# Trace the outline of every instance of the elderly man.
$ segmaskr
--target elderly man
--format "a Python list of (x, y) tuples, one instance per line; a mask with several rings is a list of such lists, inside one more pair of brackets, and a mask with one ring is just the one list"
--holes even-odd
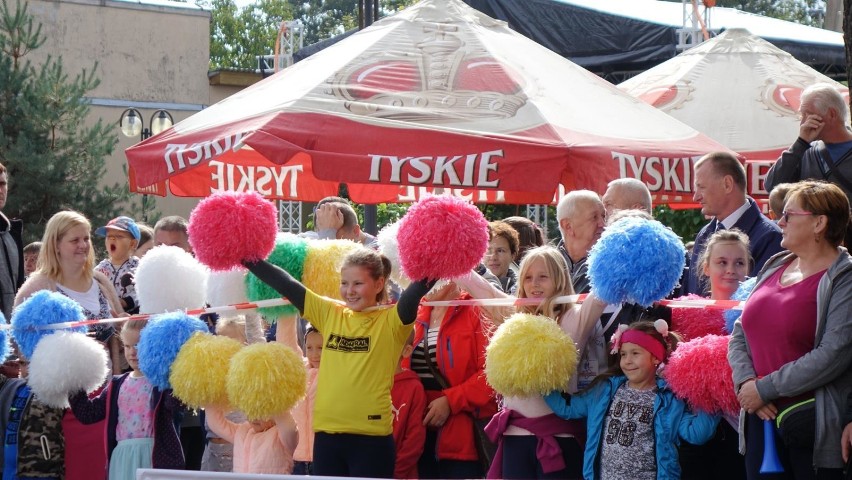
[(701, 204), (701, 213), (713, 218), (697, 235), (689, 263), (690, 267), (683, 286), (682, 294), (694, 293), (700, 295), (706, 295), (707, 286), (700, 284), (698, 263), (709, 237), (718, 230), (737, 228), (748, 235), (750, 242), (749, 248), (753, 263), (749, 276), (754, 276), (762, 267), (768, 258), (780, 251), (781, 232), (778, 226), (762, 214), (755, 201), (746, 195), (746, 176), (745, 169), (737, 158), (725, 152), (715, 152), (706, 155), (696, 162), (694, 168), (694, 201)]
[(826, 180), (836, 184), (846, 193), (848, 198), (852, 198), (852, 142), (852, 134), (849, 130), (849, 108), (844, 99), (832, 84), (814, 84), (803, 91), (799, 111), (801, 119), (799, 135), (795, 142), (785, 151), (768, 172), (765, 182), (766, 191), (770, 191), (777, 185), (783, 183), (791, 183), (806, 179)]
[(370, 248), (376, 249), (378, 245), (375, 237), (363, 231), (358, 222), (357, 214), (349, 201), (341, 197), (327, 197), (319, 201), (314, 214), (315, 232), (305, 232), (299, 235), (311, 239), (348, 239), (359, 243)]
[(567, 262), (575, 293), (587, 293), (591, 290), (588, 275), (587, 256), (592, 247), (599, 238), (604, 228), (606, 213), (603, 205), (597, 193), (587, 190), (578, 190), (570, 192), (561, 199), (557, 206), (557, 220), (562, 238), (557, 247)]
[(652, 201), (651, 194), (646, 184), (640, 180), (633, 178), (620, 178), (610, 182), (602, 198), (603, 205), (606, 211), (607, 218), (611, 217), (615, 211), (631, 209), (642, 210), (652, 215)]

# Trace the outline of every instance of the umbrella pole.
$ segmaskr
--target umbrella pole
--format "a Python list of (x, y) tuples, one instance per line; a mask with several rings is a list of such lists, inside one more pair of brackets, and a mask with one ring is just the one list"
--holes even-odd
[[(359, 30), (368, 27), (375, 21), (378, 20), (379, 8), (379, 0), (359, 0)], [(376, 235), (378, 231), (377, 224), (377, 205), (364, 205), (364, 230), (371, 235)]]

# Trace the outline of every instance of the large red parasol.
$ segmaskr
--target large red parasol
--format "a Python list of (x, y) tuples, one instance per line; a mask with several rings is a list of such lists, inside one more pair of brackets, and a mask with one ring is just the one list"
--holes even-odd
[(665, 201), (691, 200), (691, 162), (707, 152), (728, 149), (658, 110), (623, 93), (600, 78), (456, 0), (425, 0), (356, 34), (323, 51), (187, 119), (125, 152), (140, 188), (240, 155), (247, 145), (273, 165), (300, 163), (321, 181), (348, 183), (354, 200), (374, 204), (436, 188), (468, 195), (475, 201), (517, 203), (550, 203), (558, 188), (604, 190), (609, 180), (629, 176), (643, 179)]

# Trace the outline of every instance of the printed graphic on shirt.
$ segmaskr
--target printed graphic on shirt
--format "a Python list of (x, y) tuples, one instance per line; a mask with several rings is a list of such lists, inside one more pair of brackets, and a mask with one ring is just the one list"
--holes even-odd
[(348, 353), (366, 353), (370, 351), (371, 339), (369, 336), (363, 337), (349, 337), (334, 333), (331, 333), (324, 348), (331, 350), (335, 350)]
[(635, 390), (623, 385), (616, 391), (605, 419), (603, 437), (601, 448), (601, 479), (621, 479), (625, 478), (644, 479), (656, 479), (656, 468), (653, 406), (656, 395), (656, 389), (648, 390)]
[(394, 405), (392, 403), (391, 407), (395, 422), (399, 420), (399, 415), (401, 411), (406, 405), (406, 403), (402, 403), (398, 408)]

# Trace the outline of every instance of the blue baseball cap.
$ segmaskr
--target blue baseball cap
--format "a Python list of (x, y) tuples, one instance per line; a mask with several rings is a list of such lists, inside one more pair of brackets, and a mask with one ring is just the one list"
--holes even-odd
[(132, 237), (138, 241), (141, 238), (140, 231), (136, 223), (132, 218), (125, 216), (120, 216), (109, 221), (107, 225), (99, 228), (95, 232), (96, 235), (106, 237), (108, 229), (113, 229), (125, 231), (131, 234)]

